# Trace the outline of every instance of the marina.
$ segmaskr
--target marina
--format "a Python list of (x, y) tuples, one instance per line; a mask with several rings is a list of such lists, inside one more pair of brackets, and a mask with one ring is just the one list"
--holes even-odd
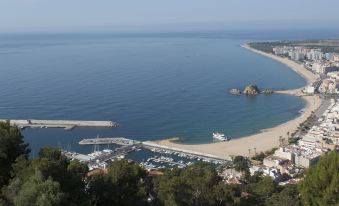
[[(176, 167), (183, 168), (192, 164), (195, 162), (207, 162), (217, 166), (226, 164), (230, 162), (228, 159), (224, 159), (205, 154), (201, 154), (191, 151), (185, 151), (174, 148), (165, 148), (165, 147), (148, 141), (142, 142), (121, 137), (117, 138), (101, 138), (97, 137), (92, 139), (84, 139), (79, 142), (79, 144), (84, 146), (89, 145), (93, 145), (94, 148), (92, 153), (86, 154), (82, 154), (75, 152), (63, 150), (63, 154), (71, 160), (77, 160), (86, 163), (90, 170), (97, 168), (105, 168), (109, 163), (117, 159), (126, 159), (137, 162), (141, 166), (147, 170), (156, 170)], [(107, 148), (99, 151), (99, 145), (116, 144), (122, 146), (114, 149)], [(141, 155), (143, 158), (139, 158)]]
[(73, 120), (44, 120), (28, 119), (24, 120), (12, 119), (0, 119), (0, 122), (4, 122), (9, 121), (12, 126), (17, 126), (22, 129), (27, 128), (63, 128), (66, 130), (70, 130), (76, 127), (117, 127), (120, 125), (116, 122), (110, 121), (93, 121)]
[(169, 166), (171, 167), (176, 166), (179, 168), (183, 168), (192, 164), (194, 163), (192, 162), (185, 163), (184, 160), (175, 161), (174, 158), (170, 157), (163, 156), (157, 157), (159, 156), (155, 156), (147, 159), (147, 161), (141, 162), (140, 161), (140, 166), (143, 167), (148, 170), (159, 169), (163, 169)]
[(146, 141), (142, 142), (142, 144), (144, 147), (150, 149), (150, 150), (163, 151), (166, 153), (177, 152), (175, 153), (182, 154), (196, 156), (201, 157), (201, 159), (207, 158), (208, 159), (212, 159), (224, 161), (230, 161), (231, 159), (231, 157), (227, 155), (225, 156), (218, 156), (207, 153), (203, 153), (185, 149), (177, 147), (173, 147), (159, 144), (155, 142), (151, 141)]
[(68, 158), (72, 160), (77, 160), (81, 162), (83, 162), (87, 164), (90, 170), (101, 167), (105, 168), (107, 164), (111, 161), (113, 161), (116, 159), (122, 159), (126, 156), (125, 155), (131, 152), (139, 149), (141, 145), (140, 144), (136, 144), (136, 145), (123, 146), (114, 150), (108, 149), (99, 150), (95, 148), (94, 152), (93, 152), (89, 154), (81, 154), (76, 152), (68, 151), (62, 151), (63, 154)]

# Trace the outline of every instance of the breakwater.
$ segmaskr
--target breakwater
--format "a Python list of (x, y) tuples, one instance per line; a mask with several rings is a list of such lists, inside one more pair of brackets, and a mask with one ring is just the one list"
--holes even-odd
[(67, 130), (72, 129), (75, 127), (119, 127), (118, 123), (110, 121), (92, 121), (72, 120), (42, 120), (28, 119), (26, 120), (0, 119), (0, 123), (1, 122), (9, 121), (11, 126), (17, 126), (22, 129), (27, 127), (32, 128), (63, 128)]
[(80, 141), (79, 142), (80, 145), (102, 145), (109, 144), (126, 145), (131, 145), (141, 143), (138, 141), (129, 139), (121, 137), (96, 137), (98, 138), (84, 139), (83, 139)]

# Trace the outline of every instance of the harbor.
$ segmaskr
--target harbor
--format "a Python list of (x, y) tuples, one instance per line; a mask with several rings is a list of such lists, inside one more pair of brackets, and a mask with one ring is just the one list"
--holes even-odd
[[(102, 138), (96, 137), (98, 138), (82, 139), (78, 144), (84, 146), (93, 145), (93, 152), (86, 154), (81, 154), (76, 152), (64, 150), (62, 151), (65, 156), (70, 159), (86, 163), (90, 170), (98, 168), (105, 168), (112, 161), (119, 159), (126, 159), (130, 161), (134, 161), (147, 170), (157, 170), (167, 168), (172, 168), (174, 167), (183, 168), (197, 162), (207, 162), (217, 166), (226, 164), (231, 161), (227, 158), (221, 158), (211, 155), (199, 153), (192, 151), (188, 151), (175, 148), (168, 148), (149, 141), (142, 142), (122, 137), (106, 137)], [(113, 149), (108, 148), (110, 144), (121, 146)], [(104, 149), (100, 150), (99, 147), (105, 147), (106, 144), (108, 146)]]
[(29, 128), (63, 128), (66, 130), (70, 130), (76, 127), (117, 127), (120, 125), (116, 122), (110, 121), (93, 121), (73, 120), (44, 120), (28, 119), (24, 120), (12, 119), (0, 119), (0, 122), (4, 122), (9, 121), (9, 122), (11, 126), (16, 126), (22, 129)]

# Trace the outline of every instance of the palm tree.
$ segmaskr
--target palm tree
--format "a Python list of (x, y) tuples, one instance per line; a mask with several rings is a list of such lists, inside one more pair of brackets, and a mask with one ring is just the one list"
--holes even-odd
[(249, 157), (250, 155), (251, 149), (249, 147), (248, 152), (249, 150)]
[(282, 146), (282, 136), (280, 136), (279, 139), (279, 146)]
[(255, 156), (256, 154), (256, 148), (254, 148)]

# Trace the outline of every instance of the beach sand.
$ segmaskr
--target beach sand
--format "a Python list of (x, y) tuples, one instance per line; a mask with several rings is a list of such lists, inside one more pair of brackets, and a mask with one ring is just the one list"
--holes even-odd
[[(279, 146), (279, 137), (281, 136), (287, 139), (287, 132), (292, 133), (297, 130), (298, 125), (305, 121), (311, 114), (314, 111), (320, 106), (321, 102), (320, 98), (317, 96), (301, 96), (307, 103), (303, 113), (298, 117), (285, 123), (272, 128), (262, 130), (261, 132), (256, 134), (231, 140), (232, 141), (204, 144), (183, 144), (177, 143), (171, 139), (155, 141), (153, 143), (164, 146), (181, 150), (203, 153), (223, 158), (228, 159), (232, 156), (238, 155), (247, 156), (254, 156), (254, 151), (258, 152), (270, 150), (271, 148)], [(319, 77), (298, 64), (286, 58), (282, 58), (272, 54), (268, 54), (251, 48), (247, 45), (243, 45), (242, 47), (280, 62), (286, 65), (305, 78), (309, 84), (315, 81)], [(292, 90), (281, 91), (277, 92), (288, 95), (300, 95), (301, 88)]]

